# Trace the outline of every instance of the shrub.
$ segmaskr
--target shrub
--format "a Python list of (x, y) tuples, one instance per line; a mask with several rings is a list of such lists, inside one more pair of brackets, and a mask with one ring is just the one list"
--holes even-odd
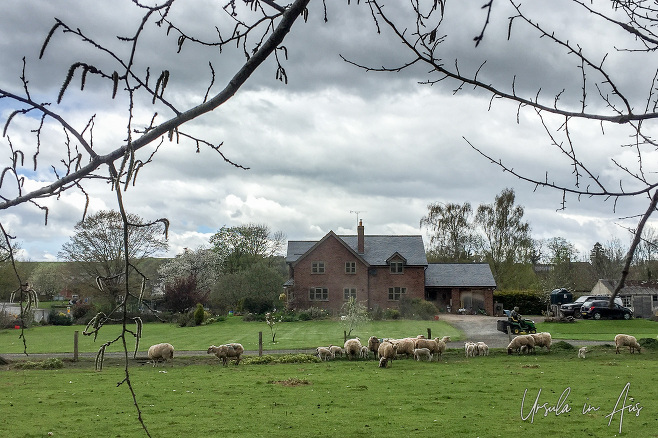
[(411, 298), (403, 297), (400, 301), (400, 315), (405, 318), (422, 319), (420, 320), (431, 319), (438, 313), (438, 310), (434, 304), (428, 301), (417, 298)]
[(528, 315), (541, 315), (548, 305), (548, 299), (546, 295), (540, 291), (517, 291), (509, 290), (507, 291), (498, 291), (494, 292), (494, 300), (503, 303), (505, 309), (512, 309), (516, 306), (518, 306), (521, 314)]
[(391, 320), (398, 320), (400, 317), (400, 311), (396, 309), (386, 309), (384, 312), (384, 319)]
[(249, 296), (245, 297), (242, 303), (242, 307), (243, 311), (248, 312), (259, 314), (264, 314), (269, 311), (273, 308), (272, 300), (270, 298)]
[(197, 306), (194, 312), (193, 316), (195, 325), (197, 325), (197, 326), (202, 324), (205, 318), (205, 311), (202, 304), (197, 302)]
[(658, 340), (653, 338), (642, 338), (638, 339), (638, 342), (643, 348), (648, 349), (658, 349)]
[(14, 367), (20, 369), (58, 369), (63, 368), (63, 361), (58, 358), (50, 358), (43, 361), (29, 361), (16, 363)]
[(55, 325), (64, 326), (68, 326), (72, 325), (72, 319), (69, 315), (59, 311), (56, 309), (52, 309), (49, 315), (49, 320), (50, 324)]

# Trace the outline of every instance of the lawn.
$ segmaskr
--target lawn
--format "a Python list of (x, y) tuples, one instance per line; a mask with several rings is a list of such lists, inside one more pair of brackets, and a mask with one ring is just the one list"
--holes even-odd
[(656, 339), (658, 332), (658, 322), (644, 319), (620, 320), (587, 320), (579, 319), (572, 323), (537, 323), (537, 330), (550, 332), (553, 339), (570, 339), (589, 340), (608, 341), (613, 344), (615, 335), (621, 333), (629, 334), (634, 336), (638, 339), (643, 338), (651, 338)]
[[(272, 343), (270, 329), (265, 322), (243, 322), (241, 317), (230, 317), (223, 321), (201, 326), (181, 328), (174, 324), (152, 323), (145, 324), (139, 350), (145, 352), (150, 345), (162, 342), (170, 342), (178, 351), (191, 350), (207, 350), (208, 346), (232, 342), (241, 342), (246, 350), (258, 350), (259, 331), (263, 333), (263, 350), (298, 349), (314, 349), (318, 346), (331, 344), (344, 345), (344, 326), (340, 321), (328, 320), (281, 323), (276, 323), (276, 343)], [(82, 336), (83, 326), (50, 326), (36, 327), (24, 330), (29, 353), (60, 353), (73, 352), (74, 331), (79, 331), (79, 352), (96, 352), (103, 343), (119, 335), (121, 325), (111, 325), (103, 328), (95, 342), (92, 336)], [(397, 321), (372, 321), (359, 326), (351, 335), (360, 337), (364, 342), (372, 335), (395, 338), (425, 334), (429, 328), (433, 337), (451, 336), (453, 341), (463, 339), (463, 334), (443, 321), (433, 321), (399, 320)], [(20, 330), (0, 330), (0, 353), (23, 353), (23, 343), (19, 338)], [(110, 346), (107, 351), (119, 351), (120, 345)], [(134, 349), (134, 339), (130, 339), (129, 349)]]
[[(175, 359), (174, 365), (130, 367), (130, 376), (144, 420), (152, 436), (307, 437), (402, 436), (497, 437), (524, 436), (603, 437), (626, 436), (656, 437), (658, 429), (658, 386), (654, 384), (658, 352), (652, 349), (639, 354), (615, 354), (611, 347), (594, 347), (586, 359), (577, 359), (575, 350), (555, 348), (551, 353), (542, 352), (529, 356), (509, 356), (499, 349), (487, 357), (464, 358), (462, 349), (449, 350), (440, 363), (416, 362), (410, 359), (395, 360), (388, 369), (379, 368), (375, 360), (337, 360), (324, 363), (299, 363), (260, 365), (246, 363), (222, 367), (206, 356)], [(125, 378), (120, 362), (109, 362), (102, 372), (93, 372), (93, 364), (64, 362), (64, 368), (56, 370), (6, 369), (0, 372), (0, 436), (42, 437), (51, 432), (54, 437), (78, 436), (137, 437), (146, 436), (138, 423), (136, 411), (126, 385), (116, 385)]]

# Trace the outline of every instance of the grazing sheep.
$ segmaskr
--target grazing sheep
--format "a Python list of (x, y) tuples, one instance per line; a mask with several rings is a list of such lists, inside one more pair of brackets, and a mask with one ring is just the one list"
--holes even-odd
[(334, 355), (334, 359), (337, 356), (342, 357), (344, 353), (344, 351), (342, 347), (333, 345), (330, 345), (329, 348), (333, 355)]
[(390, 342), (382, 342), (379, 347), (377, 354), (380, 360), (379, 365), (381, 367), (387, 367), (389, 361), (395, 360), (397, 353), (397, 345)]
[(401, 339), (391, 340), (391, 342), (397, 345), (397, 355), (405, 354), (407, 358), (412, 357), (413, 355), (413, 351), (415, 347), (415, 338), (405, 338)]
[(587, 352), (588, 352), (587, 347), (581, 347), (578, 352), (578, 358), (580, 358), (585, 359), (585, 356)]
[(425, 359), (429, 361), (432, 361), (433, 356), (429, 349), (427, 348), (418, 348), (414, 349), (414, 357), (416, 361), (420, 361), (421, 359)]
[(369, 357), (370, 350), (369, 349), (367, 346), (362, 346), (360, 354), (360, 357), (364, 359), (368, 359)]
[(541, 332), (539, 333), (531, 334), (535, 341), (535, 347), (544, 347), (546, 348), (548, 352), (550, 352), (550, 348), (552, 344), (552, 338), (550, 333), (546, 332)]
[(489, 355), (489, 348), (487, 344), (483, 342), (477, 342), (476, 346), (477, 352), (478, 355), (487, 356)]
[(465, 342), (465, 356), (468, 357), (473, 357), (476, 355), (477, 349), (477, 344), (476, 344), (472, 342)]
[(214, 353), (216, 357), (222, 360), (222, 363), (225, 367), (227, 364), (229, 359), (234, 359), (237, 366), (241, 359), (244, 349), (242, 345), (238, 343), (230, 343), (217, 346), (212, 345), (207, 349), (207, 354)]
[(372, 355), (377, 355), (377, 353), (380, 343), (379, 339), (375, 336), (371, 336), (368, 340), (368, 349), (374, 354)]
[(641, 353), (641, 347), (634, 336), (622, 334), (618, 334), (614, 337), (616, 349), (616, 354), (620, 354), (620, 347), (628, 346), (631, 354), (637, 349), (638, 353)]
[(335, 358), (335, 354), (333, 353), (332, 352), (330, 348), (326, 347), (317, 347), (316, 350), (316, 354), (318, 358), (324, 361), (327, 361)]
[(344, 345), (344, 350), (345, 354), (350, 360), (359, 356), (360, 355), (362, 346), (359, 338), (348, 339)]
[(415, 342), (415, 349), (423, 348), (427, 348), (432, 355), (439, 355), (436, 357), (439, 357), (441, 353), (440, 351), (439, 338), (432, 339), (418, 338)]
[(174, 348), (171, 344), (167, 343), (161, 343), (153, 345), (149, 348), (147, 353), (148, 359), (152, 361), (154, 367), (157, 361), (158, 363), (161, 359), (165, 362), (174, 357)]
[(528, 352), (534, 350), (535, 344), (534, 338), (530, 335), (518, 335), (509, 343), (507, 348), (508, 354), (512, 354), (514, 351), (523, 353)]

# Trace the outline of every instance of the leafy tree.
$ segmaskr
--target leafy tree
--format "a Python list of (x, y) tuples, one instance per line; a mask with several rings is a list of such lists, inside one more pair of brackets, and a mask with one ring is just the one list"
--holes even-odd
[(246, 302), (253, 313), (263, 313), (263, 310), (271, 310), (275, 305), (281, 292), (285, 277), (277, 266), (270, 266), (265, 260), (250, 266), (239, 272), (223, 274), (219, 277), (210, 297), (210, 304), (215, 311), (234, 310), (249, 310), (243, 308)]
[(354, 297), (350, 297), (341, 307), (341, 321), (345, 328), (347, 333), (347, 336), (350, 337), (356, 328), (369, 320), (368, 312), (366, 306), (359, 302)]
[(90, 279), (94, 279), (101, 289), (111, 301), (116, 303), (121, 290), (121, 285), (125, 283), (126, 263), (134, 269), (138, 269), (140, 260), (165, 250), (168, 246), (160, 224), (146, 224), (139, 216), (131, 214), (127, 215), (128, 224), (125, 228), (122, 216), (119, 212), (102, 210), (78, 222), (75, 227), (75, 233), (62, 247), (58, 255), (62, 259), (74, 263), (86, 273)]
[(263, 260), (271, 264), (277, 254), (281, 253), (285, 244), (285, 236), (281, 231), (272, 233), (268, 225), (262, 224), (249, 224), (231, 227), (223, 227), (209, 239), (213, 250), (222, 261), (222, 273), (235, 273), (245, 269), (254, 264)]
[(197, 286), (195, 276), (189, 276), (185, 278), (183, 277), (176, 278), (173, 282), (166, 285), (164, 291), (164, 296), (163, 305), (165, 309), (175, 313), (184, 313), (192, 309), (199, 303), (203, 304), (207, 302), (207, 296), (199, 292)]
[(193, 251), (186, 248), (183, 253), (176, 255), (176, 257), (165, 262), (158, 268), (158, 276), (162, 285), (170, 284), (178, 279), (183, 278), (194, 277), (196, 282), (196, 286), (202, 294), (208, 294), (213, 288), (220, 274), (220, 269), (221, 261), (216, 252), (203, 248), (199, 248)]
[(493, 204), (481, 204), (477, 210), (475, 221), (484, 235), (482, 251), (491, 267), (495, 279), (499, 287), (505, 287), (506, 280), (513, 272), (517, 263), (527, 262), (532, 248), (532, 241), (530, 237), (530, 227), (528, 223), (523, 221), (524, 208), (515, 204), (515, 195), (513, 189), (505, 189), (501, 194), (497, 195)]
[(545, 240), (546, 253), (543, 261), (547, 264), (551, 266), (551, 268), (543, 283), (543, 288), (546, 292), (558, 288), (565, 288), (569, 290), (574, 290), (575, 286), (574, 267), (573, 262), (577, 261), (578, 257), (578, 251), (572, 243), (561, 237), (554, 237)]
[(476, 240), (473, 227), (471, 205), (467, 202), (462, 205), (451, 203), (446, 204), (438, 202), (428, 205), (428, 214), (421, 218), (420, 225), (428, 228), (431, 233), (430, 238), (430, 248), (428, 253), (433, 262), (467, 262), (473, 260), (474, 245)]
[(606, 242), (605, 247), (597, 241), (590, 252), (590, 262), (596, 273), (599, 279), (615, 279), (620, 277), (623, 268), (625, 251), (619, 239), (613, 239)]
[(40, 296), (45, 296), (51, 298), (70, 286), (70, 277), (68, 274), (69, 271), (64, 264), (52, 262), (42, 262), (31, 272), (28, 281), (30, 284)]

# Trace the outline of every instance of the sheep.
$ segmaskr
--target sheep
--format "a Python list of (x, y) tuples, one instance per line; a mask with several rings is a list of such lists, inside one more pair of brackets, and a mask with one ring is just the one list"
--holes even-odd
[(211, 345), (208, 349), (207, 354), (214, 353), (216, 357), (222, 360), (222, 363), (225, 367), (227, 364), (229, 359), (235, 359), (235, 364), (238, 365), (241, 359), (244, 349), (242, 345), (238, 343), (231, 343), (218, 346)]
[(421, 359), (425, 359), (429, 361), (432, 361), (433, 356), (429, 349), (427, 348), (418, 348), (414, 349), (414, 357), (416, 361), (420, 361)]
[(507, 348), (508, 354), (512, 354), (513, 351), (519, 351), (523, 353), (527, 351), (531, 351), (534, 350), (535, 344), (534, 338), (529, 335), (518, 335), (509, 343)]
[(451, 340), (450, 336), (445, 336), (440, 339), (439, 338), (435, 338), (435, 340), (437, 344), (437, 350), (436, 354), (438, 355), (438, 360), (440, 360), (447, 347), (447, 342), (450, 342)]
[(350, 360), (359, 356), (360, 355), (362, 346), (359, 338), (358, 337), (347, 340), (344, 345), (344, 350), (345, 354)]
[(335, 354), (333, 353), (332, 352), (330, 348), (326, 347), (317, 347), (316, 350), (316, 354), (318, 358), (324, 361), (327, 361), (335, 358)]
[(174, 357), (174, 348), (171, 344), (167, 343), (162, 343), (153, 345), (149, 348), (147, 353), (148, 359), (152, 361), (154, 367), (156, 362), (162, 360), (166, 362)]
[(379, 347), (377, 354), (380, 360), (378, 365), (381, 367), (387, 367), (389, 361), (394, 360), (397, 354), (397, 345), (390, 342), (382, 342)]
[(405, 354), (407, 358), (413, 356), (413, 351), (415, 347), (415, 338), (404, 338), (402, 339), (398, 339), (390, 341), (396, 345), (397, 345), (397, 355)]
[(342, 356), (344, 353), (344, 349), (341, 347), (340, 346), (330, 345), (329, 348), (332, 353), (334, 358), (337, 356), (342, 357)]
[(618, 334), (614, 337), (616, 349), (616, 354), (620, 354), (619, 347), (629, 346), (629, 351), (632, 355), (637, 348), (639, 354), (641, 352), (641, 347), (634, 336), (622, 334)]
[(360, 357), (368, 360), (370, 351), (369, 348), (367, 346), (362, 346), (361, 348)]
[(483, 342), (477, 342), (476, 346), (477, 352), (478, 355), (487, 356), (489, 355), (489, 348), (487, 344)]
[(476, 344), (472, 342), (465, 342), (465, 356), (468, 357), (474, 357), (477, 351), (477, 344)]
[(544, 347), (546, 348), (549, 353), (552, 342), (552, 338), (550, 333), (546, 332), (541, 332), (539, 333), (531, 334), (535, 341), (535, 347)]
[(580, 358), (585, 359), (585, 356), (587, 352), (588, 352), (587, 347), (581, 347), (578, 352), (578, 358)]
[(440, 343), (439, 345), (440, 339), (438, 338), (432, 339), (418, 338), (416, 339), (415, 344), (416, 349), (422, 348), (426, 348), (431, 352), (432, 356), (436, 354), (438, 358), (441, 354), (440, 347)]
[(375, 336), (371, 336), (368, 340), (368, 349), (374, 354), (372, 355), (377, 355), (377, 353), (380, 343), (379, 339)]

